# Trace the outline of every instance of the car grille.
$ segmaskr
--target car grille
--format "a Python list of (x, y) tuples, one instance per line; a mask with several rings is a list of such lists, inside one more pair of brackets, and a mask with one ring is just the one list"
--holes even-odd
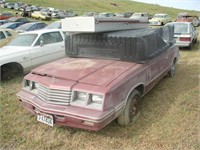
[(38, 90), (38, 97), (43, 100), (47, 102), (48, 103), (62, 105), (68, 105), (70, 104), (71, 94), (72, 92), (68, 90), (52, 89), (42, 85), (39, 85)]

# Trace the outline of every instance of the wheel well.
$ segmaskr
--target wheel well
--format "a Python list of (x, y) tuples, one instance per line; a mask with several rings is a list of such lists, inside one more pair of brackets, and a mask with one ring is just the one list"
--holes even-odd
[(144, 93), (144, 86), (145, 85), (141, 84), (139, 85), (134, 89), (138, 90), (141, 95), (141, 97)]
[(16, 62), (12, 62), (10, 63), (4, 64), (1, 66), (0, 67), (2, 73), (2, 70), (4, 67), (12, 69), (14, 73), (23, 73), (23, 71), (24, 71), (22, 66), (20, 66), (22, 65)]
[(129, 92), (127, 96), (126, 101), (127, 101), (135, 90), (137, 90), (140, 94), (140, 96), (141, 98), (144, 93), (144, 86), (145, 85), (141, 84), (135, 87), (130, 91)]
[(173, 60), (173, 63), (176, 63), (177, 62), (177, 58), (176, 56)]

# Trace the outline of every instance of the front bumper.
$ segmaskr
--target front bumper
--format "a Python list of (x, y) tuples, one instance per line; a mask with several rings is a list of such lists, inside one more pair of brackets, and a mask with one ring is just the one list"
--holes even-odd
[(43, 101), (37, 97), (37, 96), (23, 90), (21, 90), (21, 91), (17, 93), (17, 98), (18, 96), (21, 105), (30, 112), (35, 115), (37, 115), (38, 111), (39, 113), (43, 113), (48, 115), (52, 115), (54, 119), (54, 124), (63, 126), (67, 126), (72, 127), (96, 131), (101, 129), (104, 127), (113, 120), (114, 116), (114, 109), (111, 109), (104, 112), (82, 108), (73, 106), (68, 106), (48, 104)]

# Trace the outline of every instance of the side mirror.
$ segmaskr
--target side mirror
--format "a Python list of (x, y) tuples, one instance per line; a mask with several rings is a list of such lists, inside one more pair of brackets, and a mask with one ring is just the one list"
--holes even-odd
[(42, 40), (40, 40), (40, 46), (42, 47), (44, 45), (44, 41)]

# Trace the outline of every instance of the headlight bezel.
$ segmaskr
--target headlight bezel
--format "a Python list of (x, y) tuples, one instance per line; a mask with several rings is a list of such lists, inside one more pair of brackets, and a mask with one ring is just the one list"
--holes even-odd
[[(103, 94), (89, 93), (85, 91), (76, 90), (75, 89), (72, 93), (71, 103), (70, 104), (74, 106), (78, 106), (88, 108), (100, 110), (102, 110), (104, 102), (104, 96)], [(81, 99), (77, 99), (77, 93), (81, 92), (79, 93), (84, 93), (86, 94), (85, 99), (79, 100)]]
[(38, 92), (39, 84), (38, 82), (37, 84), (37, 82), (25, 79), (24, 78), (23, 85), (23, 89), (27, 91), (29, 91), (36, 94)]

